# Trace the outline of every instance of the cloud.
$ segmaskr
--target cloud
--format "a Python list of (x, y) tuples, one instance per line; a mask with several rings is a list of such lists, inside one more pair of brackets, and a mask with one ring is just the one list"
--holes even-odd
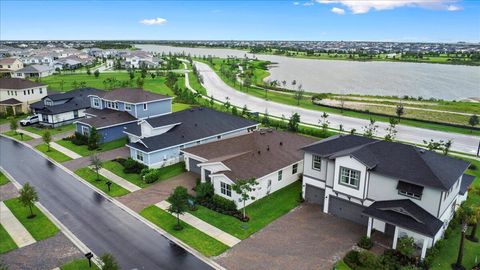
[(402, 7), (417, 7), (438, 10), (455, 11), (460, 10), (463, 8), (457, 5), (453, 5), (459, 0), (316, 0), (316, 2), (323, 4), (340, 4), (347, 7), (353, 14), (363, 14), (368, 12), (373, 9), (378, 11), (385, 10), (389, 10)]
[(345, 10), (340, 8), (334, 7), (331, 9), (331, 13), (332, 12), (339, 15), (343, 15), (345, 14)]
[(141, 24), (148, 25), (163, 25), (167, 23), (167, 20), (163, 18), (154, 18), (152, 19), (145, 19), (140, 21)]
[(297, 6), (301, 4), (298, 2), (292, 2), (294, 3), (292, 4)]
[(305, 6), (310, 6), (314, 5), (314, 2), (306, 2), (302, 5)]

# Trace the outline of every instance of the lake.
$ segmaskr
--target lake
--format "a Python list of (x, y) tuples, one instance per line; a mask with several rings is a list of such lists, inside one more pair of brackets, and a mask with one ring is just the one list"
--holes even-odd
[(228, 49), (178, 47), (142, 44), (135, 47), (151, 52), (180, 53), (184, 52), (193, 56), (211, 55), (224, 58), (228, 56), (242, 57), (246, 56), (270, 61), (276, 63), (269, 68), (271, 74), (266, 80), (287, 81), (287, 87), (292, 87), (291, 81), (296, 80), (297, 84), (301, 84), (306, 91), (319, 93), (326, 92), (345, 94), (387, 95), (402, 96), (406, 95), (427, 98), (436, 98), (450, 100), (458, 100), (475, 97), (480, 98), (480, 67), (476, 66), (447, 65), (441, 64), (379, 62), (363, 62), (339, 60), (326, 60), (304, 59), (270, 55), (253, 55), (240, 50)]

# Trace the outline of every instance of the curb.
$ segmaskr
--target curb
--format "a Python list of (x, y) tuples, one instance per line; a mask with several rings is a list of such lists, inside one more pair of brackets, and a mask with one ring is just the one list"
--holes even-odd
[[(138, 220), (142, 222), (149, 227), (159, 233), (165, 237), (169, 240), (180, 246), (213, 268), (221, 270), (225, 270), (225, 268), (221, 266), (217, 263), (181, 241), (162, 229), (158, 227), (143, 217), (126, 206), (91, 184), (87, 182), (73, 172), (68, 169), (60, 163), (54, 160), (43, 153), (37, 150), (33, 147), (26, 143), (4, 135), (0, 133), (0, 136), (13, 140), (26, 146), (29, 148), (33, 149), (36, 153), (45, 158), (72, 176), (78, 181), (79, 181), (100, 194), (106, 199), (122, 209), (123, 210), (131, 215)], [(17, 183), (21, 189), (21, 185), (17, 181)], [(2, 171), (5, 171), (2, 167)]]

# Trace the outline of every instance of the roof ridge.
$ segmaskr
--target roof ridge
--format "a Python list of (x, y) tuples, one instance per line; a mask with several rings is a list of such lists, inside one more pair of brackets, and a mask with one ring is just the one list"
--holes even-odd
[(445, 185), (445, 184), (442, 180), (431, 167), (429, 163), (425, 160), (423, 154), (427, 151), (431, 151), (429, 150), (424, 150), (422, 154), (421, 150), (423, 150), (415, 146), (409, 146), (415, 151), (417, 156), (419, 156), (430, 172), (435, 176), (437, 181), (441, 183), (444, 188), (448, 189)]

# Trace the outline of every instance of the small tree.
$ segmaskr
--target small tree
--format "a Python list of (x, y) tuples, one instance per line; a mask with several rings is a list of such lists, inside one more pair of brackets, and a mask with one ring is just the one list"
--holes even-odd
[(304, 94), (305, 91), (303, 89), (301, 83), (299, 86), (298, 84), (298, 89), (295, 93), (294, 96), (297, 101), (297, 106), (301, 105), (300, 104), (300, 102), (303, 98)]
[(249, 111), (247, 107), (247, 105), (244, 105), (242, 109), (241, 115), (243, 116), (247, 115)]
[(398, 118), (399, 123), (401, 118), (401, 117), (404, 113), (404, 109), (403, 104), (398, 104), (396, 107), (396, 114)]
[(384, 139), (387, 141), (393, 141), (395, 138), (398, 131), (396, 130), (396, 126), (398, 122), (395, 118), (391, 117), (390, 116), (389, 122), (389, 126), (385, 129), (387, 133)]
[(99, 78), (100, 73), (98, 69), (94, 71), (94, 74), (95, 78)]
[(448, 155), (450, 149), (453, 143), (451, 139), (447, 140), (443, 145), (443, 147), (442, 151), (444, 155)]
[(294, 113), (290, 118), (288, 124), (288, 130), (294, 132), (298, 131), (298, 129), (300, 121), (300, 115), (298, 113)]
[(100, 180), (99, 175), (99, 171), (102, 167), (102, 162), (98, 155), (96, 154), (92, 154), (90, 158), (90, 163), (91, 167), (95, 170), (96, 174), (96, 180), (98, 181)]
[(86, 74), (90, 76), (91, 75), (91, 71), (88, 67), (87, 69)]
[(100, 141), (100, 135), (95, 127), (92, 127), (89, 134), (88, 141), (88, 147), (90, 150), (97, 149)]
[(168, 207), (168, 212), (169, 212), (176, 215), (177, 217), (177, 223), (174, 228), (175, 230), (179, 230), (183, 229), (182, 224), (181, 226), (179, 216), (185, 212), (187, 211), (188, 207), (187, 201), (188, 197), (188, 194), (186, 188), (178, 185), (170, 196), (167, 201), (171, 204), (169, 208)]
[(328, 120), (329, 114), (328, 114), (325, 112), (324, 111), (320, 117), (321, 117), (321, 118), (319, 122), (321, 125), (323, 132), (326, 132), (329, 126), (330, 122)]
[(251, 192), (255, 190), (255, 186), (259, 184), (258, 183), (255, 178), (250, 178), (252, 179), (243, 179), (237, 180), (235, 184), (231, 186), (233, 190), (238, 194), (240, 195), (240, 201), (243, 202), (243, 218), (246, 219), (246, 206), (245, 208), (246, 201), (255, 199), (255, 197), (250, 195)]
[(50, 144), (52, 139), (50, 131), (46, 130), (48, 131), (45, 131), (42, 137), (43, 141), (47, 146), (48, 147), (47, 152), (50, 152)]
[(20, 191), (19, 201), (20, 201), (23, 206), (28, 207), (29, 207), (30, 213), (31, 214), (27, 217), (29, 218), (33, 218), (36, 216), (35, 215), (32, 208), (34, 205), (38, 200), (38, 195), (34, 187), (32, 186), (27, 182), (28, 183), (25, 183)]
[(17, 134), (18, 124), (16, 120), (17, 119), (11, 119), (10, 122), (10, 128), (13, 132), (14, 131), (15, 134)]
[(370, 122), (367, 126), (363, 127), (364, 131), (364, 136), (369, 138), (373, 138), (374, 137), (378, 127), (378, 125), (376, 125), (376, 121), (375, 120), (371, 118), (370, 121)]
[(100, 258), (103, 264), (101, 268), (103, 270), (116, 270), (120, 269), (120, 268), (116, 260), (111, 253), (104, 253)]
[(468, 123), (472, 126), (472, 128), (471, 132), (473, 132), (473, 128), (480, 123), (479, 117), (476, 114), (472, 115), (469, 119)]
[(462, 227), (461, 228), (461, 234), (459, 246), (459, 249), (456, 262), (452, 265), (452, 269), (465, 269), (462, 264), (464, 252), (464, 241), (466, 232), (468, 225), (469, 224), (473, 223), (475, 218), (475, 213), (472, 207), (467, 206), (464, 202), (459, 208), (457, 211), (457, 215), (460, 221)]
[(443, 144), (444, 144), (443, 140), (436, 141), (432, 139), (430, 139), (430, 141), (423, 140), (423, 143), (428, 146), (426, 147), (431, 151), (438, 150), (442, 149)]

